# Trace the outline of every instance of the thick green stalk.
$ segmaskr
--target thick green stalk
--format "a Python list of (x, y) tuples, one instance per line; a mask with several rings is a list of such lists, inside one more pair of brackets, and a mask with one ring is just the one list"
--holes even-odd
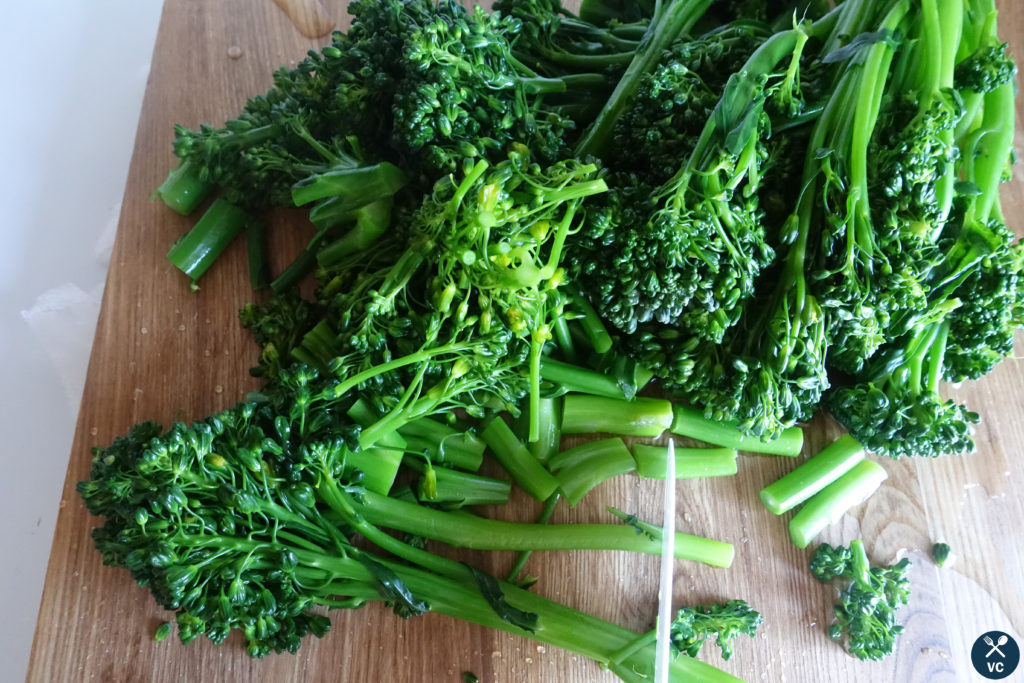
[[(519, 609), (537, 614), (539, 627), (532, 633), (503, 621), (475, 589), (413, 568), (385, 562), (414, 594), (428, 602), (432, 611), (525, 637), (579, 654), (607, 666), (626, 683), (649, 683), (653, 675), (654, 647), (649, 646), (636, 650), (621, 661), (611, 662), (610, 658), (642, 635), (564, 606), (507, 583), (500, 583), (506, 601)], [(738, 679), (694, 658), (678, 657), (671, 663), (669, 679), (672, 683), (743, 683)]]
[(862, 460), (842, 476), (809, 499), (790, 521), (789, 528), (791, 540), (797, 547), (804, 548), (826, 527), (837, 522), (851, 508), (863, 502), (874, 493), (888, 476), (884, 468), (873, 460)]
[(181, 215), (188, 215), (199, 206), (212, 189), (212, 186), (201, 179), (195, 166), (190, 160), (182, 160), (179, 165), (170, 171), (167, 177), (154, 193), (170, 208)]
[(849, 435), (845, 434), (792, 471), (760, 491), (760, 497), (766, 508), (777, 516), (795, 507), (826, 487), (851, 469), (864, 458), (864, 447)]
[(566, 434), (582, 434), (605, 433), (632, 436), (657, 437), (670, 427), (673, 421), (672, 403), (666, 400), (644, 397), (627, 400), (580, 394), (569, 394), (564, 397), (562, 431)]
[[(352, 502), (353, 510), (370, 524), (420, 536), (458, 547), (480, 550), (508, 550), (512, 551), (607, 550), (626, 551), (658, 555), (661, 548), (660, 528), (653, 525), (643, 526), (649, 534), (637, 533), (637, 529), (626, 525), (610, 524), (538, 524), (489, 519), (462, 512), (449, 512), (430, 508), (366, 491)], [(726, 567), (731, 563), (733, 551), (731, 544), (681, 533), (676, 533), (675, 557), (702, 562), (713, 566)]]
[(247, 252), (249, 267), (250, 285), (253, 290), (259, 290), (266, 286), (270, 280), (266, 238), (267, 224), (261, 220), (253, 220), (246, 225)]
[[(736, 449), (720, 447), (712, 448), (685, 448), (676, 446), (675, 451), (675, 478), (680, 479), (718, 477), (735, 475), (738, 470)], [(668, 447), (637, 443), (632, 446), (638, 476), (654, 479), (666, 479), (668, 464)]]
[(524, 444), (517, 438), (512, 430), (500, 416), (494, 416), (480, 434), (497, 460), (524, 490), (537, 500), (543, 501), (550, 497), (558, 487), (558, 480), (551, 475)]
[(542, 379), (555, 385), (559, 390), (620, 399), (626, 398), (624, 391), (616, 378), (604, 373), (553, 359), (545, 356), (541, 361), (540, 371)]
[(246, 212), (222, 198), (215, 200), (191, 230), (174, 243), (166, 255), (168, 259), (194, 282), (200, 278), (251, 219)]
[(448, 506), (495, 505), (504, 505), (509, 501), (511, 490), (511, 483), (504, 480), (444, 467), (434, 467), (429, 463), (420, 463), (407, 459), (409, 466), (423, 474), (418, 489), (418, 496), (421, 501)]
[(606, 480), (636, 470), (636, 464), (622, 438), (614, 437), (607, 439), (591, 441), (561, 452), (551, 458), (548, 464), (559, 483), (559, 488), (571, 508), (575, 507), (589, 491)]
[(435, 464), (442, 464), (469, 471), (477, 471), (481, 466), (486, 445), (476, 434), (470, 431), (461, 431), (431, 418), (419, 418), (401, 426), (396, 430), (407, 440), (407, 451), (425, 455)]
[[(525, 580), (521, 583), (518, 579), (533, 551), (528, 550), (520, 553), (508, 575), (507, 581), (520, 585), (525, 587)], [(545, 501), (541, 512), (537, 519), (536, 524), (541, 525), (549, 523), (557, 507), (557, 504), (561, 497), (557, 492)]]
[(387, 162), (372, 165), (331, 170), (315, 174), (296, 183), (292, 189), (292, 198), (296, 206), (301, 206), (315, 201), (337, 196), (343, 197), (353, 202), (352, 209), (392, 196), (408, 182), (406, 176), (399, 168)]
[(747, 452), (795, 457), (800, 454), (803, 444), (803, 430), (798, 426), (789, 427), (776, 439), (767, 441), (743, 433), (735, 422), (711, 420), (698, 410), (675, 403), (673, 407), (673, 418), (670, 428), (671, 433), (715, 445)]

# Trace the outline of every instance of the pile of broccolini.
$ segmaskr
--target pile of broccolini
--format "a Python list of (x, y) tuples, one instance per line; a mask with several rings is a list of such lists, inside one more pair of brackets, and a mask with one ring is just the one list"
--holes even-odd
[[(655, 640), (537, 596), (520, 573), (530, 551), (576, 549), (661, 552), (661, 529), (615, 508), (601, 525), (546, 525), (560, 499), (571, 506), (612, 475), (665, 476), (665, 454), (644, 441), (672, 431), (717, 446), (677, 454), (679, 477), (735, 474), (736, 449), (795, 455), (802, 448), (799, 425), (825, 409), (850, 432), (842, 466), (765, 490), (765, 503), (778, 515), (807, 499), (834, 514), (829, 487), (868, 451), (893, 458), (969, 452), (978, 415), (942, 396), (942, 382), (981, 378), (1009, 353), (1024, 318), (1024, 249), (1004, 221), (998, 194), (1012, 159), (1016, 67), (998, 36), (994, 0), (586, 0), (573, 12), (556, 0), (499, 0), (490, 11), (447, 0), (361, 0), (351, 3), (352, 26), (291, 68), (277, 70), (271, 88), (222, 125), (176, 126), (173, 150), (180, 161), (156, 193), (175, 212), (203, 214), (167, 255), (195, 286), (233, 239), (248, 239), (253, 301), (239, 315), (258, 346), (252, 371), (264, 384), (234, 407), (190, 425), (142, 423), (95, 454), (91, 478), (78, 486), (89, 512), (105, 519), (93, 536), (105, 563), (126, 568), (175, 617), (182, 642), (205, 636), (218, 643), (238, 629), (253, 656), (298, 649), (304, 636), (330, 630), (324, 611), (383, 601), (405, 618), (433, 610), (572, 650), (637, 683), (653, 676)], [(849, 551), (822, 546), (811, 565), (816, 577), (851, 579), (833, 636), (847, 634), (855, 655), (874, 659), (893, 650), (895, 608), (907, 600), (903, 564), (889, 577), (869, 568), (859, 540)], [(741, 600), (681, 610), (672, 628), (674, 682), (737, 680), (693, 658), (705, 640), (716, 638), (727, 659), (736, 634), (753, 634), (762, 617)], [(269, 273), (265, 215), (272, 206), (303, 209), (312, 228), (307, 246), (287, 268)], [(524, 553), (505, 581), (445, 557), (438, 544)], [(510, 523), (477, 515), (473, 506), (505, 504), (514, 485), (545, 505), (539, 524)], [(675, 557), (728, 568), (733, 548), (718, 541), (678, 533)], [(876, 620), (858, 610), (879, 588), (867, 578), (898, 582), (899, 594)], [(803, 548), (827, 521), (824, 513), (806, 512), (793, 536)], [(614, 435), (563, 451), (562, 435), (599, 432)], [(508, 477), (480, 472), (488, 453)]]

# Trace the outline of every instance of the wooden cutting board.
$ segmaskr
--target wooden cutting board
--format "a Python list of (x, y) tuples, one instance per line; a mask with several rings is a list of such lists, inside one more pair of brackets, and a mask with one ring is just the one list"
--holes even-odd
[[(327, 42), (325, 31), (345, 25), (345, 2), (334, 0), (166, 0), (161, 21), (46, 578), (28, 676), (29, 681), (386, 681), (459, 683), (462, 671), (474, 671), (482, 681), (568, 683), (616, 680), (590, 661), (519, 637), (497, 633), (432, 614), (404, 622), (378, 606), (333, 614), (334, 630), (322, 640), (308, 639), (299, 654), (250, 659), (236, 638), (217, 648), (202, 640), (183, 647), (174, 637), (157, 644), (151, 636), (168, 617), (124, 570), (103, 567), (88, 535), (94, 524), (74, 490), (88, 474), (92, 446), (103, 446), (141, 420), (194, 420), (231, 405), (257, 384), (247, 375), (256, 348), (237, 322), (236, 311), (251, 299), (242, 244), (237, 242), (194, 292), (164, 258), (167, 247), (190, 223), (149, 198), (172, 164), (172, 124), (220, 123), (269, 85), (272, 70)], [(874, 563), (890, 563), (905, 553), (914, 561), (912, 602), (902, 615), (907, 627), (895, 655), (880, 663), (859, 663), (826, 637), (834, 594), (805, 571), (809, 551), (796, 550), (788, 540), (785, 520), (769, 515), (758, 501), (757, 490), (795, 466), (792, 460), (744, 455), (735, 478), (679, 482), (679, 530), (734, 542), (737, 551), (734, 567), (724, 570), (677, 562), (676, 605), (743, 597), (764, 614), (765, 624), (757, 638), (739, 641), (734, 659), (723, 663), (712, 646), (701, 657), (749, 681), (978, 681), (968, 661), (971, 644), (985, 631), (999, 629), (1019, 639), (1024, 630), (1024, 496), (1024, 474), (1010, 462), (1024, 442), (1024, 366), (1011, 359), (983, 381), (954, 391), (983, 415), (976, 454), (933, 461), (883, 462), (891, 476), (879, 492), (820, 538), (835, 544), (863, 536)], [(656, 611), (658, 558), (614, 553), (535, 554), (528, 570), (541, 579), (535, 591), (640, 632), (651, 628)], [(559, 509), (555, 521), (610, 521), (603, 507), (609, 503), (659, 521), (660, 484), (627, 477), (603, 485), (575, 510)], [(1002, 0), (1001, 34), (1024, 55), (1024, 3)], [(1005, 211), (1013, 228), (1024, 232), (1024, 184), (1017, 180), (1005, 189)], [(808, 428), (806, 452), (815, 452), (840, 432), (823, 418)], [(297, 221), (290, 231), (276, 230), (276, 250), (292, 254), (309, 234)], [(927, 554), (938, 539), (950, 543), (958, 557), (953, 566), (938, 570)], [(511, 553), (473, 556), (500, 576), (512, 565)], [(533, 519), (536, 508), (524, 502), (507, 513), (521, 520)]]

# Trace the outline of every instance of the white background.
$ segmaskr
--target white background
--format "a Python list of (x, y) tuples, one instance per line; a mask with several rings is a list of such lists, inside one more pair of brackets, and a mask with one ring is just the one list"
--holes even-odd
[(24, 680), (54, 527), (104, 282), (163, 0), (4, 0), (0, 2), (0, 176), (0, 482), (0, 682)]

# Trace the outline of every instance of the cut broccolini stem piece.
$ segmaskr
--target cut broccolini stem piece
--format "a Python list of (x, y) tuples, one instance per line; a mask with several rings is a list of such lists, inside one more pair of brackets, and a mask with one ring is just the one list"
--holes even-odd
[(789, 528), (791, 540), (797, 547), (804, 548), (827, 526), (835, 523), (851, 508), (863, 502), (874, 493), (888, 476), (886, 470), (874, 460), (862, 460), (845, 474), (810, 498), (790, 521)]
[(631, 436), (652, 437), (660, 436), (673, 422), (672, 403), (666, 400), (644, 397), (640, 397), (630, 401), (612, 398), (579, 394), (569, 394), (564, 397), (562, 431), (566, 434), (608, 433)]
[(353, 209), (393, 195), (408, 182), (404, 173), (397, 167), (387, 162), (372, 165), (337, 169), (315, 174), (295, 183), (292, 188), (292, 198), (296, 206), (301, 206), (315, 201), (339, 196), (350, 199), (353, 203)]
[(543, 501), (550, 497), (560, 484), (543, 466), (524, 444), (517, 438), (512, 430), (500, 416), (494, 416), (479, 434), (498, 461), (523, 489), (536, 500)]
[[(736, 474), (738, 470), (737, 461), (737, 453), (735, 449), (721, 447), (709, 448), (685, 448), (676, 446), (675, 451), (675, 479), (684, 479), (729, 476)], [(668, 462), (668, 447), (637, 443), (633, 447), (633, 453), (636, 463), (638, 476), (653, 479), (663, 479), (667, 476)]]
[(571, 507), (575, 507), (589, 491), (607, 479), (636, 470), (636, 463), (622, 439), (617, 437), (588, 442), (562, 452), (552, 457), (548, 465), (558, 481), (560, 490)]
[(616, 378), (608, 374), (553, 359), (545, 356), (541, 361), (540, 371), (542, 379), (570, 392), (574, 392), (610, 398), (622, 399), (626, 397), (622, 387)]
[(503, 505), (509, 501), (511, 485), (509, 481), (444, 467), (434, 467), (429, 460), (422, 464), (408, 457), (405, 462), (411, 468), (421, 472), (422, 476), (416, 493), (420, 501), (441, 504), (445, 507), (457, 507), (473, 505)]
[(696, 440), (745, 452), (789, 456), (799, 455), (803, 445), (803, 430), (798, 426), (793, 426), (785, 429), (777, 439), (767, 441), (743, 433), (735, 422), (723, 420), (719, 421), (705, 417), (699, 410), (675, 403), (673, 407), (673, 419), (669, 429), (674, 434), (691, 438)]
[(795, 507), (823, 489), (846, 473), (864, 458), (864, 447), (849, 434), (845, 434), (824, 449), (778, 480), (761, 490), (760, 497), (766, 508), (774, 514), (779, 515)]
[[(687, 559), (697, 561), (716, 567), (727, 568), (731, 566), (734, 556), (734, 547), (729, 543), (690, 535), (684, 533), (676, 532), (674, 557), (681, 559)], [(660, 549), (662, 536), (662, 528), (640, 520), (634, 515), (626, 513), (613, 507), (607, 507), (606, 510), (643, 535), (648, 537), (657, 542)]]
[[(389, 445), (384, 445), (383, 440), (379, 445), (369, 448), (348, 452), (345, 457), (346, 464), (359, 471), (363, 476), (361, 483), (367, 489), (386, 496), (393, 485), (399, 469), (403, 461), (404, 449), (393, 442)], [(389, 436), (401, 439), (396, 433)]]
[(167, 254), (168, 259), (194, 282), (200, 278), (249, 221), (250, 217), (245, 211), (222, 198), (218, 198), (210, 206), (189, 232), (185, 234), (171, 246)]
[(317, 263), (322, 266), (329, 266), (338, 264), (345, 258), (368, 249), (383, 234), (390, 224), (393, 201), (391, 197), (385, 197), (354, 210), (355, 225), (345, 234), (321, 248), (316, 254)]
[[(352, 497), (352, 508), (369, 524), (439, 541), (453, 546), (479, 550), (535, 550), (546, 551), (569, 550), (618, 550), (657, 555), (661, 549), (661, 528), (638, 520), (628, 515), (617, 515), (628, 524), (533, 524), (490, 519), (463, 512), (452, 512), (434, 509), (363, 490), (358, 497)], [(702, 562), (713, 566), (726, 567), (732, 562), (733, 548), (731, 544), (681, 533), (676, 533), (675, 557)]]
[(165, 180), (154, 192), (154, 196), (159, 197), (169, 208), (182, 215), (187, 215), (194, 211), (210, 192), (212, 188), (210, 184), (201, 180), (194, 164), (188, 160), (184, 160), (176, 167), (171, 170)]
[(543, 464), (547, 463), (552, 456), (558, 453), (561, 446), (561, 424), (562, 402), (560, 397), (540, 397), (538, 404), (537, 418), (538, 428), (538, 436), (536, 440), (527, 442), (527, 447), (537, 460)]

